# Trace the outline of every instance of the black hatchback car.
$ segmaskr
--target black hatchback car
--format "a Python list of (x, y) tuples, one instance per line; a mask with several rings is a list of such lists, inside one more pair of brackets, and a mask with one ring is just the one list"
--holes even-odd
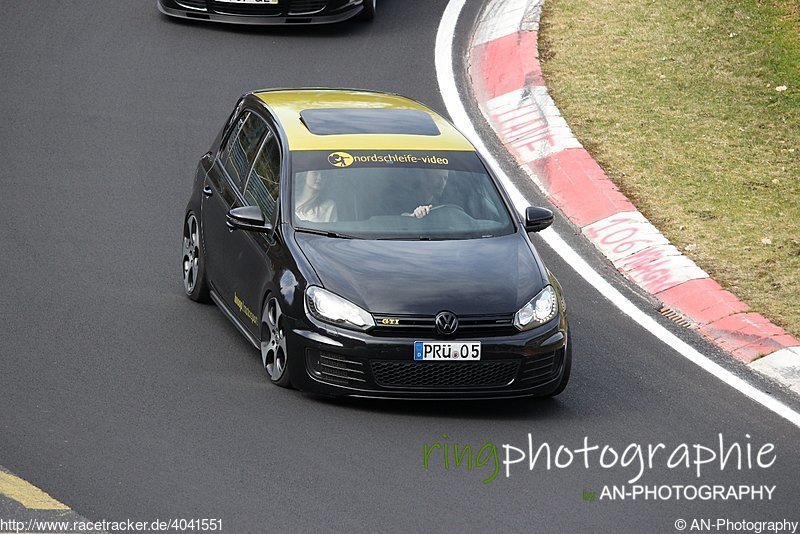
[(370, 21), (374, 17), (376, 9), (376, 0), (158, 0), (159, 11), (169, 16), (198, 20), (228, 23), (264, 25), (283, 24), (317, 24), (334, 23), (353, 18)]
[(417, 102), (395, 95), (353, 90), (303, 89), (253, 92), (242, 97), (208, 153), (201, 159), (184, 219), (182, 267), (185, 292), (194, 300), (212, 299), (253, 345), (259, 348), (267, 374), (273, 383), (326, 394), (392, 398), (478, 398), (558, 394), (567, 386), (573, 353), (561, 285), (543, 264), (527, 233), (542, 230), (552, 223), (553, 213), (544, 208), (529, 207), (523, 220), (473, 146), (446, 120)]

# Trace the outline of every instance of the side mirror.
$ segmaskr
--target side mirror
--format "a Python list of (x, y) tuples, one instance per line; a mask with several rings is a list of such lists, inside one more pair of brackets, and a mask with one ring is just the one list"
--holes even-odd
[(527, 232), (538, 232), (548, 227), (552, 224), (554, 216), (552, 211), (546, 208), (538, 207), (528, 207), (526, 210), (525, 228)]
[(244, 206), (242, 207), (234, 208), (229, 211), (226, 216), (226, 224), (232, 230), (239, 229), (247, 231), (259, 232), (264, 233), (272, 231), (272, 225), (265, 221), (262, 211), (258, 206)]

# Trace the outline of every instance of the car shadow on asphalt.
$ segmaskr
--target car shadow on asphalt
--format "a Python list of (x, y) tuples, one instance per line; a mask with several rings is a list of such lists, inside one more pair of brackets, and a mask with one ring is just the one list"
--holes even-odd
[(405, 415), (419, 417), (449, 417), (454, 419), (527, 421), (571, 418), (576, 415), (566, 402), (557, 398), (539, 398), (529, 397), (509, 399), (453, 400), (395, 400), (329, 397), (310, 393), (302, 393), (311, 401), (315, 401), (331, 406), (364, 412), (378, 412), (382, 414)]
[(299, 25), (286, 24), (282, 25), (259, 25), (235, 24), (196, 20), (172, 17), (159, 13), (161, 22), (179, 27), (195, 29), (199, 32), (221, 33), (245, 35), (257, 35), (280, 37), (322, 38), (340, 38), (351, 37), (358, 34), (365, 34), (371, 32), (371, 24), (358, 21), (345, 21), (331, 24)]

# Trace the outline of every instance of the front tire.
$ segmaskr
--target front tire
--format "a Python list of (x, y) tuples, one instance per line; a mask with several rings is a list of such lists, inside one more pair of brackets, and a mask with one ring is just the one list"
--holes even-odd
[(364, 0), (364, 7), (360, 14), (358, 15), (358, 19), (364, 21), (370, 21), (374, 19), (376, 10), (376, 0)]
[(189, 298), (198, 302), (209, 302), (209, 293), (205, 273), (205, 257), (201, 241), (200, 225), (194, 213), (190, 211), (187, 215), (184, 224), (182, 254), (182, 265), (184, 289)]
[(262, 312), (261, 327), (261, 352), (263, 365), (271, 381), (278, 386), (292, 388), (289, 370), (289, 362), (286, 339), (285, 322), (280, 304), (276, 298), (272, 297), (267, 302)]

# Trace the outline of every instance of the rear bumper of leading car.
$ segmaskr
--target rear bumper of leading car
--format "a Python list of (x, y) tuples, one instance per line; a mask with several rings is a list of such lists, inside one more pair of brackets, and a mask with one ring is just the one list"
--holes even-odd
[(296, 325), (287, 337), (287, 349), (291, 356), (290, 367), (293, 384), (299, 389), (328, 395), (396, 399), (461, 399), (504, 398), (547, 395), (555, 390), (561, 382), (567, 356), (567, 319), (560, 318), (538, 329), (513, 335), (470, 339), (481, 342), (482, 352), (480, 361), (414, 361), (413, 344), (418, 339), (373, 337), (368, 334), (349, 332), (340, 335), (318, 330), (312, 325)]
[[(273, 15), (257, 15), (257, 6), (248, 12), (235, 5), (221, 5), (215, 1), (210, 4), (200, 1), (181, 4), (176, 0), (158, 0), (158, 7), (161, 12), (169, 16), (195, 20), (235, 24), (258, 25), (284, 25), (299, 24), (303, 25), (318, 24), (331, 24), (347, 20), (356, 16), (362, 12), (364, 8), (363, 2), (356, 4), (347, 4), (341, 7), (333, 9), (326, 8), (318, 13), (310, 13), (290, 14), (283, 12)], [(196, 8), (186, 7), (190, 4), (198, 4)]]

